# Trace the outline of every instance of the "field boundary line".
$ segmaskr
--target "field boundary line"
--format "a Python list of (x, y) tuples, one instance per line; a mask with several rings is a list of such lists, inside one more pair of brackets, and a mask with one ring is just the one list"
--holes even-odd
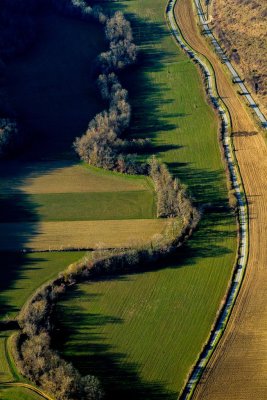
[(13, 383), (2, 383), (1, 386), (4, 387), (22, 387), (28, 389), (33, 392), (34, 392), (38, 394), (43, 398), (47, 400), (53, 400), (55, 399), (51, 397), (41, 390), (29, 384), (21, 382), (15, 382)]
[[(203, 347), (199, 355), (196, 363), (192, 369), (188, 379), (181, 392), (180, 399), (184, 400), (188, 400), (192, 397), (194, 390), (202, 375), (223, 334), (235, 303), (245, 274), (248, 256), (249, 227), (247, 201), (242, 179), (235, 153), (231, 134), (232, 130), (232, 122), (230, 112), (218, 93), (215, 72), (213, 67), (209, 60), (202, 54), (194, 50), (187, 42), (178, 26), (175, 16), (174, 10), (177, 0), (169, 0), (167, 4), (166, 12), (168, 24), (172, 34), (176, 42), (201, 69), (205, 78), (206, 91), (215, 109), (217, 110), (221, 120), (222, 142), (224, 151), (224, 155), (229, 173), (229, 177), (237, 199), (238, 219), (238, 245), (234, 270), (232, 276), (231, 283), (222, 306), (221, 307), (217, 318), (206, 343)], [(192, 0), (195, 2), (199, 0)]]
[(10, 346), (10, 341), (13, 336), (9, 336), (5, 341), (5, 351), (6, 359), (7, 359), (11, 374), (13, 375), (14, 381), (12, 382), (1, 382), (0, 385), (2, 387), (23, 387), (28, 389), (38, 394), (42, 397), (47, 400), (54, 400), (54, 398), (53, 398), (47, 394), (42, 390), (29, 383), (25, 382), (19, 381), (21, 379), (20, 376), (15, 367), (15, 363), (13, 360), (12, 354)]

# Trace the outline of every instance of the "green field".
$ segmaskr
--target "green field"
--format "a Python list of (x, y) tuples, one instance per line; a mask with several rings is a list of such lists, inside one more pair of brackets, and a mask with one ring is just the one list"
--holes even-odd
[(0, 271), (1, 275), (0, 288), (0, 319), (9, 316), (13, 316), (17, 313), (28, 298), (40, 285), (56, 276), (60, 271), (64, 270), (67, 266), (80, 258), (84, 255), (84, 252), (70, 252), (48, 253), (33, 253), (29, 254), (11, 253), (1, 253), (1, 264)]
[(18, 387), (4, 388), (4, 387), (0, 385), (0, 399), (3, 400), (42, 400), (43, 398), (42, 396), (35, 393), (34, 393), (28, 389), (22, 387)]
[[(6, 87), (9, 100), (16, 111), (27, 139), (26, 146), (16, 160), (0, 162), (0, 230), (1, 250), (20, 250), (24, 249), (41, 250), (68, 248), (90, 248), (101, 241), (99, 225), (91, 223), (88, 227), (87, 221), (122, 221), (121, 227), (115, 222), (113, 228), (109, 222), (108, 236), (104, 238), (109, 247), (114, 241), (114, 231), (124, 232), (122, 243), (142, 238), (141, 228), (144, 232), (144, 238), (147, 239), (151, 232), (151, 224), (144, 224), (143, 219), (155, 219), (155, 195), (152, 181), (145, 176), (136, 177), (126, 176), (86, 166), (78, 161), (72, 148), (73, 139), (85, 130), (91, 118), (105, 106), (96, 92), (94, 61), (100, 49), (105, 49), (103, 34), (100, 26), (52, 14), (46, 14), (38, 20), (40, 27), (38, 42), (30, 51), (9, 62)], [(53, 226), (44, 223), (49, 222), (70, 222), (85, 221), (84, 237), (80, 240), (80, 229), (76, 234), (73, 226), (60, 224)], [(140, 226), (139, 230), (135, 227), (135, 235), (124, 229), (129, 219), (135, 219)], [(86, 233), (89, 229), (90, 235), (87, 244)]]
[(0, 385), (2, 381), (3, 382), (12, 382), (14, 379), (13, 375), (10, 369), (6, 352), (6, 347), (7, 333), (5, 332), (0, 332), (0, 361), (1, 359), (0, 368)]
[(130, 100), (133, 105), (133, 120), (131, 134), (140, 137), (150, 136), (154, 145), (154, 150), (168, 165), (171, 171), (187, 184), (197, 203), (208, 205), (197, 232), (187, 245), (176, 257), (172, 263), (168, 262), (156, 271), (124, 276), (82, 285), (61, 303), (58, 312), (61, 328), (66, 330), (66, 342), (59, 346), (62, 353), (84, 373), (94, 372), (101, 377), (109, 399), (176, 399), (179, 392), (208, 335), (231, 276), (235, 258), (236, 242), (236, 228), (234, 216), (227, 208), (227, 195), (225, 173), (218, 142), (218, 120), (210, 106), (206, 103), (201, 78), (194, 65), (177, 47), (169, 34), (164, 15), (165, 1), (161, 0), (116, 1), (115, 7), (124, 11), (131, 17), (137, 42), (141, 46), (139, 66), (131, 71), (130, 77), (135, 76), (134, 85), (126, 72), (123, 78), (125, 86), (129, 89)]
[[(175, 399), (207, 336), (226, 289), (235, 259), (236, 237), (234, 216), (227, 209), (227, 195), (224, 169), (218, 144), (218, 123), (215, 114), (205, 102), (201, 79), (194, 65), (176, 46), (169, 33), (164, 16), (165, 0), (124, 0), (107, 6), (117, 7), (130, 15), (136, 40), (140, 46), (140, 61), (137, 67), (125, 73), (122, 79), (128, 89), (133, 111), (132, 127), (128, 134), (137, 137), (150, 137), (156, 153), (167, 163), (172, 172), (188, 185), (197, 203), (209, 205), (194, 237), (172, 262), (168, 261), (155, 271), (145, 272), (81, 285), (60, 304), (58, 315), (66, 340), (59, 348), (83, 373), (93, 373), (99, 376), (105, 387), (108, 399), (170, 400)], [(38, 138), (16, 164), (10, 165), (3, 184), (9, 216), (17, 221), (32, 221), (15, 239), (22, 248), (38, 234), (38, 225), (44, 218), (69, 218), (83, 215), (119, 215), (118, 210), (130, 216), (144, 211), (137, 196), (145, 191), (151, 205), (146, 218), (152, 218), (154, 211), (151, 184), (134, 178), (104, 173), (89, 168), (91, 180), (86, 190), (86, 175), (81, 171), (81, 180), (71, 152), (71, 144), (75, 136), (81, 134), (91, 117), (103, 108), (93, 87), (93, 67), (90, 63), (104, 47), (102, 31), (96, 25), (48, 14), (40, 30), (40, 45), (8, 66), (10, 99), (29, 132)], [(81, 254), (77, 253), (44, 253), (23, 254), (1, 253), (0, 309), (2, 317), (16, 314), (26, 300), (37, 287), (78, 258)], [(89, 206), (78, 214), (71, 207), (72, 202), (79, 204), (89, 198), (98, 204), (100, 199), (122, 199), (104, 211)], [(27, 391), (16, 388), (2, 391), (8, 399), (28, 399)], [(123, 195), (122, 191), (128, 193), (127, 199), (135, 199), (133, 208), (128, 204), (121, 210)], [(68, 162), (72, 163), (75, 171), (69, 169)], [(7, 171), (7, 164), (0, 167)], [(137, 204), (140, 209), (133, 211)]]
[[(34, 217), (42, 221), (69, 221), (104, 220), (131, 219), (147, 219), (156, 218), (156, 210), (154, 198), (154, 193), (151, 191), (129, 191), (131, 192), (70, 193), (54, 193), (27, 195), (28, 208), (24, 206), (24, 214), (20, 212), (24, 204), (20, 204), (20, 196), (13, 195), (5, 196), (0, 196), (0, 200), (6, 204), (16, 204), (19, 211), (18, 216), (12, 209), (9, 211), (1, 208), (0, 217), (0, 222), (31, 222), (31, 217), (34, 222)], [(30, 207), (34, 207), (36, 215), (30, 215)]]

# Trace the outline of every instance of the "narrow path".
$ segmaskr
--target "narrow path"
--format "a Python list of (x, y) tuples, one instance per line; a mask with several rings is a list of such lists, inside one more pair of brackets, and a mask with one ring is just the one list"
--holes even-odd
[(21, 382), (12, 382), (14, 383), (9, 383), (1, 384), (2, 387), (20, 387), (25, 388), (39, 395), (44, 399), (49, 400), (54, 400), (54, 399), (46, 394), (46, 393), (39, 389), (29, 384)]
[(267, 150), (266, 143), (257, 128), (246, 105), (240, 100), (230, 79), (225, 72), (220, 60), (200, 33), (197, 23), (198, 16), (192, 2), (188, 0), (177, 0), (175, 7), (175, 14), (178, 25), (186, 41), (199, 53), (206, 57), (211, 64), (215, 74), (218, 92), (226, 105), (230, 113), (232, 124), (233, 142), (249, 205), (249, 254), (246, 274), (239, 294), (224, 334), (211, 358), (194, 395), (194, 399), (217, 400), (247, 399), (256, 398), (260, 400), (267, 399), (267, 382), (266, 378), (267, 362), (267, 315), (266, 298), (267, 276), (266, 272), (267, 256), (267, 184), (266, 180), (267, 172)]
[(42, 390), (31, 384), (24, 382), (20, 382), (15, 380), (19, 380), (19, 376), (17, 372), (12, 365), (12, 362), (14, 366), (15, 365), (14, 361), (11, 361), (12, 357), (9, 346), (8, 340), (9, 339), (5, 340), (5, 348), (6, 358), (8, 362), (10, 370), (10, 371), (13, 376), (14, 381), (10, 382), (1, 382), (0, 385), (2, 388), (7, 387), (20, 387), (25, 388), (33, 392), (38, 394), (43, 398), (47, 400), (55, 400), (47, 394)]

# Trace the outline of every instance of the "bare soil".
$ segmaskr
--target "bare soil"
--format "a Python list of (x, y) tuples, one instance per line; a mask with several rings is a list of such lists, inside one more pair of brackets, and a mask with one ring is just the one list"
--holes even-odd
[(267, 295), (266, 291), (267, 283), (266, 267), (267, 263), (267, 184), (266, 180), (267, 172), (267, 150), (266, 143), (249, 113), (245, 104), (241, 102), (231, 81), (224, 70), (222, 65), (206, 41), (205, 37), (200, 34), (195, 10), (191, 1), (185, 0), (178, 0), (176, 7), (176, 15), (177, 21), (187, 41), (193, 48), (206, 56), (211, 62), (215, 71), (219, 93), (228, 107), (232, 118), (234, 143), (236, 153), (249, 205), (249, 233), (250, 237), (249, 256), (246, 275), (238, 298), (225, 332), (194, 394), (194, 399), (217, 400), (248, 399), (255, 398), (263, 400), (267, 398), (267, 382), (266, 378), (267, 362)]
[(249, 85), (254, 97), (257, 96), (257, 99), (261, 104), (266, 114), (267, 108), (267, 9), (267, 5), (266, 1), (256, 0), (213, 0), (211, 13), (212, 15), (212, 25), (217, 36), (221, 41), (236, 67), (241, 73)]

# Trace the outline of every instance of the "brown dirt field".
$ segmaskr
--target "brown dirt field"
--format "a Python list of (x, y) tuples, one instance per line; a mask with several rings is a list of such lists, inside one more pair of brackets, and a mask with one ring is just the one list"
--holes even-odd
[(77, 221), (43, 222), (34, 227), (36, 235), (27, 237), (27, 224), (29, 233), (31, 230), (31, 223), (6, 223), (0, 224), (0, 251), (13, 251), (22, 250), (21, 243), (24, 243), (23, 247), (35, 251), (56, 250), (71, 249), (89, 249), (101, 246), (101, 248), (120, 247), (129, 247), (135, 243), (147, 242), (155, 235), (163, 233), (167, 226), (168, 222), (166, 219), (146, 219), (142, 220), (116, 220), (94, 221)]
[(266, 142), (248, 112), (247, 108), (240, 100), (230, 79), (225, 72), (222, 65), (207, 43), (205, 38), (199, 32), (195, 10), (190, 0), (178, 0), (176, 6), (176, 15), (177, 21), (187, 41), (194, 49), (207, 56), (213, 65), (216, 75), (219, 93), (228, 107), (232, 117), (234, 142), (235, 149), (249, 204), (249, 230), (250, 240), (247, 270), (242, 287), (225, 332), (194, 394), (194, 399), (217, 400), (244, 400), (255, 398), (262, 400), (267, 398), (267, 381), (266, 377), (267, 365), (267, 275), (266, 271), (267, 257), (267, 155)]
[[(267, 32), (266, 28), (267, 20), (267, 5), (266, 1), (258, 0), (213, 0), (211, 12), (212, 16), (212, 27), (214, 27), (216, 35), (220, 38), (228, 54), (231, 58), (236, 68), (247, 81), (254, 97), (261, 103), (263, 111), (267, 113)], [(255, 91), (255, 82), (258, 82), (258, 97)], [(233, 53), (233, 49), (237, 50)]]

